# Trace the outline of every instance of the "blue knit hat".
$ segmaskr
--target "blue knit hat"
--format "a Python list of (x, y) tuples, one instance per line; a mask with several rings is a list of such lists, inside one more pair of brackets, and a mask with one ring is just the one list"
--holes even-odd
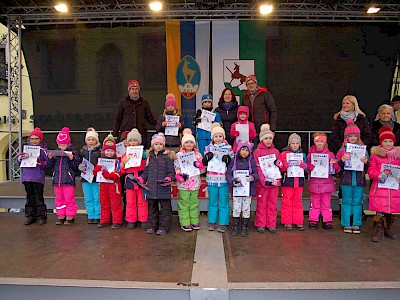
[(204, 102), (208, 102), (207, 101), (212, 103), (213, 102), (213, 98), (211, 94), (204, 94), (202, 97), (201, 103), (203, 104)]

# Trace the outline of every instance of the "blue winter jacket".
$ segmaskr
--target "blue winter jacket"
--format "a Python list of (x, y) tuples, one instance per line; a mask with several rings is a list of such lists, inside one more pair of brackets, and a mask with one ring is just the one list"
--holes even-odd
[(75, 186), (75, 177), (78, 171), (79, 157), (78, 153), (74, 144), (70, 144), (65, 151), (71, 151), (73, 155), (73, 159), (71, 160), (66, 156), (57, 156), (51, 159), (49, 157), (47, 160), (47, 166), (50, 170), (52, 168), (54, 169), (52, 182), (53, 186), (62, 186), (66, 185), (68, 186), (72, 185)]

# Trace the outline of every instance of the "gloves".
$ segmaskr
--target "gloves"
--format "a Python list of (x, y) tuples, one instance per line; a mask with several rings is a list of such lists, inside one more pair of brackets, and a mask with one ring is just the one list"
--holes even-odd
[(383, 172), (379, 174), (378, 177), (380, 181), (385, 181), (387, 179), (388, 175), (384, 172)]
[(239, 134), (239, 131), (235, 131), (237, 130), (233, 131), (231, 135), (232, 137), (236, 137), (239, 136), (240, 132)]
[(85, 172), (86, 170), (86, 165), (82, 163), (78, 165), (78, 170), (82, 172)]
[(160, 185), (163, 186), (167, 186), (171, 185), (171, 181), (172, 181), (170, 177), (165, 177), (164, 180), (165, 182)]
[(340, 170), (340, 165), (338, 163), (334, 163), (333, 166), (337, 174)]
[(302, 161), (299, 165), (300, 168), (305, 169), (307, 168), (307, 164), (303, 162)]
[(196, 113), (194, 122), (193, 122), (195, 126), (199, 125), (197, 124), (201, 122), (201, 117), (202, 111), (200, 108)]
[(184, 177), (183, 178), (183, 174), (177, 173), (176, 172), (175, 179), (180, 183), (182, 183), (186, 181)]
[(29, 154), (23, 152), (19, 154), (20, 159), (25, 159), (29, 157)]
[(200, 161), (195, 161), (194, 164), (195, 167), (200, 169), (201, 170), (205, 169), (204, 168), (204, 166), (202, 162)]
[(39, 158), (37, 164), (37, 168), (41, 169), (45, 169), (46, 167), (46, 161), (43, 160)]
[(282, 161), (278, 160), (275, 160), (274, 164), (275, 162), (275, 164), (278, 168), (282, 168), (283, 166), (283, 165)]
[(316, 165), (310, 164), (308, 167), (308, 168), (310, 172), (314, 170), (315, 166)]
[(247, 182), (253, 182), (254, 181), (254, 177), (251, 175), (249, 176), (247, 176), (246, 179)]
[(231, 159), (232, 158), (228, 155), (223, 155), (222, 157), (222, 161), (228, 165), (230, 163)]
[(233, 186), (236, 187), (242, 186), (242, 184), (239, 179), (235, 178), (233, 180)]
[(110, 173), (106, 170), (103, 171), (103, 176), (105, 179), (115, 181), (119, 179), (119, 175), (118, 174), (114, 172)]
[(189, 178), (189, 175), (184, 173), (182, 174), (181, 175), (186, 182)]
[(212, 152), (209, 152), (205, 154), (202, 160), (204, 166), (207, 166), (209, 161), (210, 161), (213, 157), (214, 156)]
[(94, 167), (93, 174), (96, 175), (97, 175), (98, 172), (102, 171), (102, 167), (103, 168), (101, 165), (97, 165)]
[(139, 177), (137, 178), (140, 183), (143, 184), (144, 184), (144, 179), (141, 177)]
[(273, 185), (271, 181), (266, 180), (265, 182), (265, 186), (268, 186), (266, 187), (271, 186)]

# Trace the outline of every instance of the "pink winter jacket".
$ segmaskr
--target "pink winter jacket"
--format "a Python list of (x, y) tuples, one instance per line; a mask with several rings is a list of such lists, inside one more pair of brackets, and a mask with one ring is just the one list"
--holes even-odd
[[(255, 126), (253, 122), (248, 121), (249, 113), (249, 108), (246, 106), (241, 106), (238, 108), (237, 115), (238, 121), (234, 123), (231, 127), (230, 136), (234, 141), (233, 151), (236, 152), (237, 150), (237, 142), (236, 137), (237, 139), (237, 134), (236, 125), (239, 124), (248, 124), (249, 126), (249, 141), (253, 143), (253, 140), (257, 135), (255, 128)], [(245, 113), (247, 114), (247, 118), (243, 121), (241, 121), (239, 117), (240, 113)]]
[(258, 158), (264, 156), (268, 155), (275, 154), (277, 160), (281, 159), (280, 158), (280, 153), (275, 147), (273, 144), (269, 147), (264, 144), (265, 143), (261, 141), (258, 145), (257, 149), (255, 150), (253, 154), (255, 161), (256, 162), (259, 176), (259, 180), (255, 183), (256, 190), (257, 189), (261, 187), (263, 188), (267, 188), (265, 185), (266, 179), (260, 167), (260, 164)]
[[(336, 186), (332, 174), (327, 178), (318, 178), (310, 177), (309, 182), (308, 188), (310, 193), (331, 193), (336, 191)], [(325, 154), (329, 154), (329, 161), (335, 159), (335, 155), (326, 147), (321, 151), (317, 151), (316, 147), (312, 145), (307, 156), (307, 161), (309, 168), (310, 174), (313, 169), (311, 159), (311, 153)], [(339, 163), (334, 163), (334, 167), (337, 173), (340, 169)]]
[(400, 191), (391, 189), (383, 188), (378, 187), (379, 177), (378, 177), (381, 172), (381, 166), (383, 163), (395, 165), (400, 165), (400, 147), (396, 147), (397, 151), (397, 158), (391, 158), (387, 157), (386, 153), (381, 146), (371, 147), (370, 167), (369, 165), (368, 174), (371, 180), (373, 180), (370, 190), (369, 197), (369, 209), (373, 211), (385, 213), (400, 213)]

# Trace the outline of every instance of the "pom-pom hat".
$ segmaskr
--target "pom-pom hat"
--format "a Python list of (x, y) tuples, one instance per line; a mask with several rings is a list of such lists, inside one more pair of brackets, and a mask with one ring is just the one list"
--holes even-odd
[(268, 137), (274, 137), (274, 133), (270, 130), (270, 125), (268, 124), (263, 124), (261, 127), (259, 136), (260, 140), (261, 141)]
[(70, 130), (68, 127), (64, 127), (58, 134), (56, 139), (56, 143), (59, 144), (67, 144), (69, 145), (71, 143)]
[(85, 135), (85, 140), (86, 142), (89, 137), (90, 137), (94, 138), (97, 142), (98, 144), (99, 142), (99, 136), (95, 129), (93, 127), (89, 127), (87, 130), (86, 137)]
[(211, 138), (213, 139), (215, 134), (219, 133), (222, 134), (224, 139), (226, 138), (225, 130), (221, 127), (220, 123), (216, 122), (214, 122), (213, 124), (212, 122), (211, 129)]
[(113, 136), (110, 134), (104, 139), (103, 144), (103, 148), (102, 146), (103, 151), (108, 150), (112, 150), (116, 152), (116, 143)]
[(379, 140), (381, 144), (383, 140), (388, 139), (393, 140), (391, 141), (396, 142), (396, 140), (395, 135), (394, 135), (391, 127), (387, 126), (384, 126), (380, 128), (379, 133)]
[(127, 139), (128, 141), (132, 139), (137, 140), (139, 143), (140, 145), (142, 142), (142, 137), (139, 131), (135, 128), (133, 128), (127, 135)]

